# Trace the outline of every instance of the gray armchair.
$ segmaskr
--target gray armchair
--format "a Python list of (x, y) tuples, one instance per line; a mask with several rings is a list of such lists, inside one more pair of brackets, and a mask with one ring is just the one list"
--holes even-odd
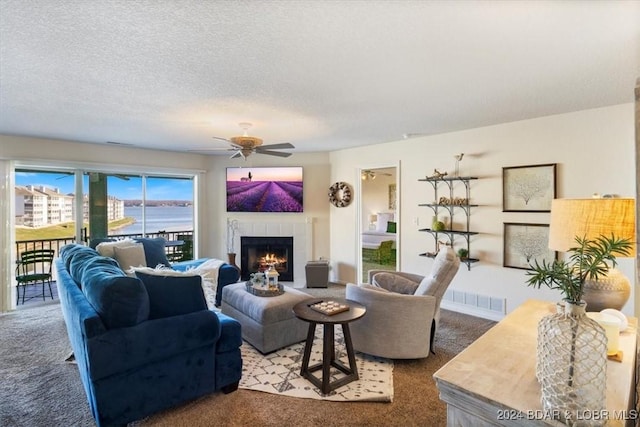
[(459, 268), (460, 260), (450, 247), (443, 247), (436, 257), (431, 272), (426, 276), (401, 272), (375, 270), (370, 273), (370, 284), (347, 284), (346, 298), (363, 304), (367, 309), (366, 316), (350, 324), (351, 335), (354, 349), (367, 354), (394, 359), (414, 359), (428, 357), (430, 352), (439, 317), (440, 301)]

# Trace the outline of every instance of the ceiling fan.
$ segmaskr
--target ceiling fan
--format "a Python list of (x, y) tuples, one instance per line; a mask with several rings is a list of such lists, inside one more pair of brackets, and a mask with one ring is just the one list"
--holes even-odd
[(376, 179), (376, 176), (379, 175), (388, 176), (392, 176), (392, 174), (383, 172), (378, 172), (371, 170), (363, 170), (361, 174), (361, 179), (364, 180), (372, 180)]
[[(230, 158), (236, 158), (241, 157), (245, 159), (253, 153), (282, 157), (289, 157), (292, 153), (276, 151), (272, 150), (279, 149), (292, 149), (296, 147), (289, 143), (281, 143), (277, 144), (263, 145), (263, 139), (256, 137), (248, 136), (248, 130), (252, 125), (251, 123), (243, 122), (238, 124), (244, 131), (242, 136), (234, 136), (229, 139), (220, 137), (212, 137), (215, 139), (227, 142), (232, 146), (229, 148), (222, 148), (218, 150), (236, 151)], [(216, 149), (212, 149), (207, 151), (216, 150)]]

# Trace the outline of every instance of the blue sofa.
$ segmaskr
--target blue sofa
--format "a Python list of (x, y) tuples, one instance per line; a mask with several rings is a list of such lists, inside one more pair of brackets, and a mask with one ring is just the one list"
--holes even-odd
[[(203, 258), (172, 263), (169, 262), (165, 254), (164, 244), (166, 241), (160, 236), (155, 238), (138, 238), (132, 239), (142, 243), (145, 250), (147, 265), (153, 267), (159, 264), (172, 268), (178, 271), (185, 271), (188, 269), (197, 267), (210, 258)], [(225, 263), (219, 268), (215, 300), (215, 307), (221, 307), (222, 289), (227, 285), (238, 282), (240, 278), (240, 273), (237, 267)], [(99, 238), (90, 240), (89, 246), (95, 250), (97, 245), (103, 242), (116, 242), (115, 238)]]
[(228, 393), (237, 389), (242, 370), (240, 347), (242, 343), (240, 323), (228, 316), (208, 310), (200, 282), (200, 276), (160, 276), (137, 273), (137, 277), (128, 277), (120, 268), (114, 259), (101, 256), (92, 248), (76, 244), (63, 246), (56, 261), (58, 291), (67, 331), (92, 413), (98, 426), (122, 425), (145, 417), (162, 410), (219, 390)]

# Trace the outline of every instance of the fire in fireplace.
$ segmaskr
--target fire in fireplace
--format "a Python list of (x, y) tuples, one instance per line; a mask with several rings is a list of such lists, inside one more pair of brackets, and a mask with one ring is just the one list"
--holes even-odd
[(293, 281), (293, 237), (265, 237), (241, 236), (241, 276), (242, 280), (249, 280), (251, 273), (266, 271), (272, 263), (279, 274), (279, 281)]

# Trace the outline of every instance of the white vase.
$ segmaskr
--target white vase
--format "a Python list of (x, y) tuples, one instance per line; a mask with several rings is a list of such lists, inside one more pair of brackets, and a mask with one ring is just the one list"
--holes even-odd
[(610, 307), (617, 310), (621, 310), (629, 299), (631, 288), (630, 281), (617, 268), (610, 268), (605, 277), (601, 276), (596, 280), (586, 279), (583, 288), (583, 299), (587, 302), (590, 311), (598, 312)]
[(586, 420), (583, 413), (587, 407), (591, 414), (602, 413), (606, 408), (606, 367), (607, 341), (605, 331), (598, 323), (586, 316), (586, 303), (576, 304), (564, 302), (564, 310), (544, 317), (538, 325), (538, 340), (536, 368), (536, 375), (541, 385), (541, 394), (543, 410), (569, 425), (591, 426), (602, 425), (602, 420), (592, 419)]

